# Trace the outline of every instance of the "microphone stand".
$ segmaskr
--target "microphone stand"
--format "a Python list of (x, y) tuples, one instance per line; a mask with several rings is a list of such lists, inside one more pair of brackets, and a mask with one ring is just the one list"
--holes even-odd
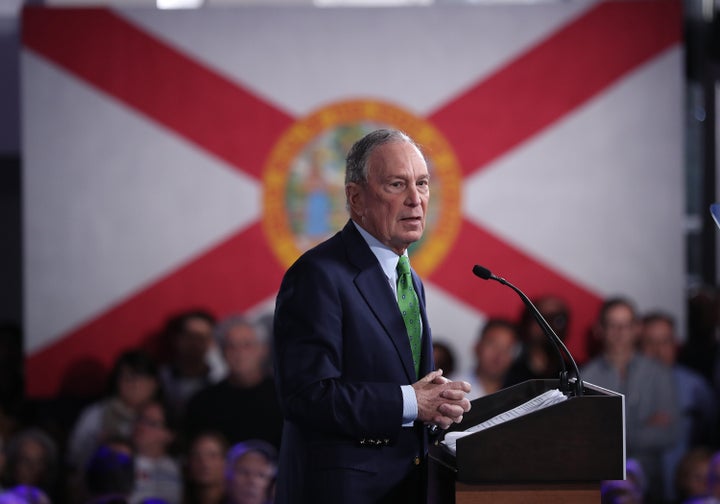
[(545, 319), (537, 308), (521, 290), (503, 278), (495, 275), (485, 268), (476, 264), (473, 268), (473, 273), (477, 276), (485, 280), (492, 279), (512, 289), (521, 299), (525, 305), (531, 312), (546, 336), (550, 341), (556, 352), (560, 362), (561, 370), (559, 378), (560, 382), (560, 390), (564, 393), (571, 394), (570, 380), (563, 353), (567, 356), (571, 363), (576, 376), (574, 383), (574, 396), (583, 396), (583, 386), (578, 367), (576, 362), (564, 343), (555, 332)]

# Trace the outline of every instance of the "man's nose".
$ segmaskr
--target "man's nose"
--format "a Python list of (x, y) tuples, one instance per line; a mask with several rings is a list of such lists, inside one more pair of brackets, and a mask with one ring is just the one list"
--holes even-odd
[(414, 184), (409, 184), (405, 203), (410, 206), (415, 206), (419, 205), (421, 201), (420, 194), (418, 187)]

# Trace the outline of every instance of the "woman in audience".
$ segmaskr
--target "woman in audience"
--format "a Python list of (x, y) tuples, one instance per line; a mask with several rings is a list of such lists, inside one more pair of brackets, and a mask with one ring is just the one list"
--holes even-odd
[(183, 503), (188, 504), (216, 504), (223, 503), (226, 497), (225, 476), (225, 458), (228, 447), (225, 438), (219, 433), (207, 431), (199, 434), (191, 441), (187, 455), (187, 461), (185, 475), (185, 489)]
[(106, 440), (119, 437), (129, 439), (136, 419), (141, 408), (150, 400), (157, 397), (159, 390), (156, 363), (142, 350), (131, 350), (124, 353), (117, 359), (110, 377), (110, 391), (107, 397), (89, 406), (82, 411), (73, 429), (68, 442), (68, 464), (72, 473), (81, 473), (96, 448)]
[(168, 504), (177, 504), (181, 501), (182, 489), (182, 477), (179, 465), (168, 453), (169, 447), (173, 441), (175, 435), (168, 425), (166, 411), (162, 403), (158, 401), (151, 401), (142, 408), (135, 424), (132, 435), (132, 444), (134, 452), (135, 481), (134, 490), (130, 498), (130, 503), (140, 503), (147, 499), (161, 499)]

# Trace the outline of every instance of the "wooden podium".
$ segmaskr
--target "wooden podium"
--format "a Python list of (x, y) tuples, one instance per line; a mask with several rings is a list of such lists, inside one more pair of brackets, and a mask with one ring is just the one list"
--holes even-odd
[[(429, 469), (428, 502), (432, 504), (480, 504), (490, 503), (579, 504), (600, 502), (600, 480), (625, 478), (624, 396), (591, 384), (584, 384), (584, 395), (570, 398), (560, 403), (458, 439), (456, 455), (440, 443), (431, 446), (429, 452)], [(464, 430), (511, 409), (547, 391), (559, 387), (559, 380), (530, 380), (473, 401), (471, 411), (465, 415), (462, 423), (453, 426), (449, 430)]]

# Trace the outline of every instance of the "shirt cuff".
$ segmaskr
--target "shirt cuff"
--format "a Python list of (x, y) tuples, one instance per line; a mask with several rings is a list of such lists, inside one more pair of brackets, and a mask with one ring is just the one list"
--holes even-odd
[(401, 385), (401, 390), (403, 398), (403, 413), (402, 417), (403, 427), (411, 427), (418, 416), (418, 407), (417, 398), (414, 390), (411, 385)]

